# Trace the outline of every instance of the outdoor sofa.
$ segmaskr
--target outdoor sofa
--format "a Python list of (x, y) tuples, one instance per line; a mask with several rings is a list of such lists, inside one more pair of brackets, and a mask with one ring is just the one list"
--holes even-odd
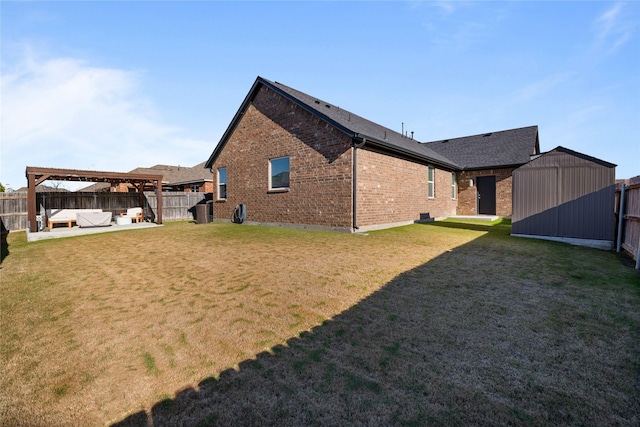
[(142, 222), (144, 221), (143, 210), (141, 207), (135, 207), (133, 208), (128, 208), (126, 214), (123, 215), (126, 217), (131, 218), (131, 220), (136, 222), (137, 223)]
[[(46, 212), (47, 222), (47, 226), (50, 231), (52, 230), (54, 224), (66, 224), (70, 229), (73, 224), (78, 222), (78, 214), (82, 217), (78, 225), (85, 226), (96, 226), (96, 224), (106, 225), (110, 225), (112, 214), (111, 212), (104, 212), (100, 209), (47, 209)], [(104, 223), (108, 217), (108, 223)]]

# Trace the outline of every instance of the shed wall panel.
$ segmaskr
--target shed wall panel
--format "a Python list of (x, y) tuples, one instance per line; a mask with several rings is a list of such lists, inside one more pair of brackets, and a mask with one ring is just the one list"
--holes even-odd
[(521, 234), (599, 240), (613, 240), (615, 217), (614, 212), (615, 168), (606, 167), (583, 158), (563, 152), (550, 152), (515, 170), (514, 178), (512, 230), (513, 234)]

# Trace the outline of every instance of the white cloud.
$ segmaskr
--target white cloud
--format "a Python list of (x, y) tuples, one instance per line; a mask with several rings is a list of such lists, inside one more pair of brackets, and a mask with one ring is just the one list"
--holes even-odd
[(617, 2), (595, 19), (593, 28), (596, 33), (596, 41), (599, 46), (604, 46), (612, 51), (616, 50), (626, 43), (630, 39), (633, 32), (633, 25), (630, 25), (623, 12), (625, 4)]
[(560, 86), (569, 81), (572, 76), (570, 73), (557, 73), (537, 81), (532, 82), (527, 84), (515, 92), (514, 99), (518, 102), (529, 102), (547, 96)]
[(213, 147), (212, 142), (190, 138), (180, 128), (162, 123), (153, 105), (139, 90), (141, 72), (96, 67), (76, 58), (38, 59), (27, 50), (21, 60), (10, 66), (3, 64), (0, 132), (2, 163), (0, 181), (17, 188), (27, 184), (24, 175), (26, 165), (82, 169), (127, 171), (139, 166), (151, 166), (158, 163), (180, 164), (191, 166), (206, 159)]

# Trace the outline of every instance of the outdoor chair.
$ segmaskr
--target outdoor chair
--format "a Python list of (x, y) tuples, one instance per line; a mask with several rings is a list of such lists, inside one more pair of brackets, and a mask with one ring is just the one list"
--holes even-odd
[(134, 208), (127, 208), (127, 213), (123, 216), (131, 218), (132, 222), (134, 221), (137, 223), (144, 221), (144, 218), (143, 211), (141, 207), (138, 207)]

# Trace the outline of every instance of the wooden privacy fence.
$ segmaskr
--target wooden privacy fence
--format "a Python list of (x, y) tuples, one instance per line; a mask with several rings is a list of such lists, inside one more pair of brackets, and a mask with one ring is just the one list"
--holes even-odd
[(617, 234), (617, 251), (624, 250), (632, 256), (636, 261), (636, 268), (639, 268), (640, 232), (640, 176), (628, 180), (629, 184), (619, 184), (616, 189), (616, 204)]
[(4, 232), (4, 230), (22, 230), (27, 228), (27, 192), (12, 192), (8, 193), (0, 192), (0, 226)]
[[(140, 206), (139, 193), (101, 192), (43, 192), (36, 195), (37, 211), (38, 216), (47, 209), (100, 209), (118, 215), (125, 212), (128, 208)], [(176, 220), (195, 220), (195, 205), (212, 200), (212, 193), (186, 192), (162, 192), (163, 202), (163, 220), (167, 221)], [(5, 230), (23, 230), (27, 228), (27, 192), (13, 192), (9, 193), (0, 193), (0, 223)], [(157, 215), (157, 195), (153, 192), (145, 192), (145, 215), (153, 221)]]
[[(163, 221), (182, 220), (188, 220), (196, 219), (196, 205), (212, 200), (212, 193), (190, 192), (162, 192), (162, 208)], [(154, 212), (154, 217), (157, 212), (157, 195), (152, 192), (144, 192), (146, 198), (148, 207)]]

